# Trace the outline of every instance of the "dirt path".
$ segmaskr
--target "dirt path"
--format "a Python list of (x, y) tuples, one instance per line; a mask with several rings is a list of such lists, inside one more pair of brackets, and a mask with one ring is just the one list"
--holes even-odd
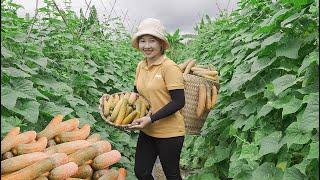
[[(152, 174), (155, 179), (156, 180), (166, 180), (166, 177), (165, 176), (160, 162), (156, 162), (154, 167), (153, 170)], [(185, 169), (180, 168), (180, 174), (181, 172), (182, 179), (184, 179), (189, 175), (189, 171)]]

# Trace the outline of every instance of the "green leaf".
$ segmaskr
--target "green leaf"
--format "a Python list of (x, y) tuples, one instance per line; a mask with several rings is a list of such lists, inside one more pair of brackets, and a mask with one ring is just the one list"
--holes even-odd
[(95, 78), (104, 84), (109, 80), (109, 76), (105, 75), (95, 75)]
[(220, 75), (223, 76), (231, 72), (229, 71), (234, 67), (232, 65), (228, 64), (224, 66), (219, 70)]
[(230, 164), (228, 176), (230, 178), (241, 180), (246, 180), (251, 179), (251, 177), (253, 170), (254, 170), (260, 165), (255, 161), (249, 161), (242, 159), (238, 159), (234, 161), (229, 162), (231, 163)]
[(292, 166), (298, 169), (299, 169), (302, 174), (306, 175), (306, 171), (307, 167), (311, 162), (311, 160), (309, 159), (303, 159), (301, 163), (293, 165), (295, 166)]
[(2, 71), (6, 74), (11, 77), (19, 77), (24, 78), (31, 77), (31, 76), (23, 71), (20, 70), (13, 67), (8, 67), (10, 68), (2, 68)]
[(264, 69), (272, 64), (277, 58), (272, 58), (270, 61), (270, 58), (266, 57), (262, 57), (264, 58), (259, 58), (254, 61), (251, 67), (251, 72), (255, 72), (264, 70)]
[(251, 116), (246, 120), (245, 125), (243, 129), (243, 131), (246, 131), (252, 128), (256, 124), (257, 118), (253, 115)]
[(36, 97), (41, 97), (48, 100), (48, 98), (42, 94), (35, 88), (34, 89), (33, 84), (32, 82), (28, 80), (22, 79), (23, 80), (19, 80), (13, 81), (12, 86), (14, 87), (5, 86), (0, 89), (2, 90), (1, 97), (1, 104), (9, 109), (12, 109), (15, 105), (18, 98), (24, 98), (36, 100)]
[(37, 73), (37, 71), (36, 73), (37, 69), (32, 69), (26, 65), (24, 64), (15, 63), (16, 66), (20, 68), (20, 70), (24, 71), (32, 75), (36, 75)]
[(69, 94), (70, 95), (66, 95), (65, 98), (72, 108), (73, 107), (74, 107), (78, 104), (86, 106), (88, 106), (88, 104), (86, 102), (79, 98), (77, 98)]
[(237, 135), (237, 130), (234, 126), (230, 126), (228, 135), (233, 136)]
[(302, 105), (302, 100), (298, 99), (294, 96), (291, 96), (291, 98), (288, 103), (284, 104), (282, 113), (282, 117), (283, 117), (288, 114), (292, 114), (298, 111)]
[(9, 109), (23, 116), (28, 121), (32, 123), (36, 123), (38, 121), (39, 111), (40, 104), (38, 102), (34, 101), (29, 101), (25, 102), (17, 103), (15, 107), (11, 109)]
[(283, 145), (282, 141), (281, 143), (280, 141), (282, 137), (282, 135), (281, 131), (276, 131), (271, 134), (267, 136), (262, 139), (261, 138), (260, 144), (261, 148), (260, 146), (259, 155), (262, 156), (271, 153), (277, 153), (279, 150)]
[(312, 93), (305, 95), (304, 95), (303, 99), (303, 103), (306, 104), (313, 101), (313, 98), (316, 98), (318, 95), (319, 97), (318, 92), (314, 93)]
[(257, 114), (257, 118), (264, 117), (265, 116), (272, 111), (273, 107), (269, 104), (265, 104), (258, 112)]
[(119, 163), (124, 164), (130, 164), (133, 162), (129, 162), (131, 161), (126, 157), (122, 155), (120, 160)]
[(46, 68), (47, 64), (49, 58), (45, 57), (35, 58), (37, 59), (30, 58), (28, 57), (25, 59), (33, 62), (44, 68)]
[(319, 141), (315, 142), (312, 142), (310, 145), (310, 150), (308, 156), (307, 155), (306, 159), (319, 159)]
[(54, 78), (50, 77), (46, 77), (48, 78), (39, 79), (41, 78), (35, 78), (33, 82), (36, 84), (43, 86), (43, 90), (47, 91), (48, 92), (53, 94), (54, 95), (59, 96), (67, 94), (71, 94), (73, 93), (73, 89), (65, 83), (63, 82), (57, 82)]
[(198, 136), (194, 142), (194, 145), (193, 145), (195, 149), (199, 149), (205, 144), (204, 141), (205, 143), (205, 138), (202, 136), (199, 137)]
[(46, 104), (45, 102), (41, 108), (41, 112), (48, 114), (54, 117), (55, 116), (58, 114), (60, 114), (64, 116), (66, 116), (73, 112), (73, 109), (65, 107), (66, 106), (58, 105), (54, 104), (56, 103), (50, 102), (46, 102)]
[(299, 171), (300, 170), (294, 167), (289, 167), (291, 168), (287, 168), (284, 172), (283, 179), (281, 180), (304, 180), (306, 178), (305, 175), (304, 175)]
[(292, 38), (292, 39), (287, 40), (287, 43), (280, 45), (276, 50), (276, 57), (279, 57), (283, 56), (292, 59), (297, 59), (298, 57), (298, 53), (302, 43), (301, 42), (300, 40)]
[(212, 156), (209, 156), (209, 157), (206, 161), (204, 165), (204, 167), (210, 167), (214, 165), (214, 164), (222, 161), (228, 158), (229, 158), (231, 148), (229, 147), (215, 146), (215, 150)]
[(318, 66), (313, 63), (312, 65), (307, 68), (305, 73), (304, 76), (300, 77), (303, 82), (302, 83), (302, 87), (305, 87), (311, 84), (315, 84), (320, 82), (318, 81), (319, 75), (319, 66)]
[(254, 78), (258, 73), (243, 73), (245, 74), (240, 74), (234, 75), (229, 83), (228, 85), (227, 83), (227, 87), (231, 94), (232, 93), (239, 91), (243, 85)]
[(260, 128), (255, 131), (254, 136), (253, 142), (256, 144), (261, 144), (261, 140), (267, 136), (275, 132), (276, 131), (274, 127), (272, 126), (267, 126), (269, 127)]
[(250, 63), (244, 62), (246, 63), (240, 64), (240, 65), (236, 67), (234, 74), (234, 77), (239, 76), (240, 76), (247, 73), (248, 72), (249, 72), (251, 65), (251, 63)]
[(18, 91), (24, 94), (29, 96), (29, 98), (36, 99), (36, 97), (40, 97), (44, 99), (49, 100), (48, 97), (45, 96), (41, 93), (35, 88), (33, 86), (33, 82), (29, 80), (23, 79), (21, 80), (17, 80), (12, 83), (13, 89), (13, 90)]
[(279, 62), (278, 66), (273, 69), (278, 70), (283, 70), (287, 72), (288, 73), (292, 72), (296, 72), (298, 71), (298, 67), (294, 62), (293, 64), (291, 59), (283, 58), (279, 58)]
[(220, 179), (213, 174), (214, 173), (206, 172), (202, 172), (198, 173), (194, 175), (192, 175), (188, 177), (188, 180), (209, 180), (207, 179), (214, 180), (218, 180)]
[(283, 175), (282, 171), (274, 166), (274, 164), (269, 162), (266, 162), (264, 163), (256, 169), (255, 170), (252, 174), (252, 180), (256, 179), (263, 180), (281, 180)]
[(313, 2), (313, 0), (283, 0), (283, 2), (286, 2), (294, 5), (295, 8), (300, 8), (302, 6)]
[(27, 38), (27, 34), (25, 33), (18, 32), (14, 37), (14, 38), (11, 39), (18, 43), (22, 43), (25, 42), (26, 38)]
[(87, 60), (86, 63), (94, 67), (100, 67), (92, 60)]
[(2, 86), (1, 89), (1, 105), (9, 109), (13, 109), (15, 105), (18, 98), (28, 98), (32, 99), (31, 97), (21, 92), (13, 90), (10, 87), (6, 86)]
[(93, 67), (85, 67), (84, 71), (88, 72), (89, 75), (91, 75), (95, 74), (96, 71), (97, 73), (98, 69), (99, 68)]
[(291, 114), (297, 112), (302, 105), (302, 100), (298, 99), (294, 96), (290, 95), (286, 95), (280, 98), (275, 101), (271, 101), (267, 103), (274, 108), (279, 109), (283, 108), (282, 115), (282, 117), (288, 114)]
[(117, 141), (118, 142), (120, 142), (124, 144), (128, 144), (128, 143), (132, 142), (133, 138), (132, 140), (131, 136), (125, 133), (117, 133), (113, 135), (112, 134), (113, 139)]
[(286, 27), (284, 26), (291, 22), (299, 18), (304, 13), (305, 9), (304, 8), (301, 12), (297, 13), (294, 14), (288, 17), (288, 18), (281, 22), (281, 27)]
[(93, 81), (87, 81), (86, 84), (86, 86), (90, 87), (97, 88), (97, 86), (95, 82)]
[(78, 45), (74, 45), (71, 47), (75, 50), (79, 50), (77, 51), (83, 52), (85, 49), (82, 47)]
[(247, 57), (245, 53), (244, 55), (245, 59), (243, 60), (249, 60), (249, 59), (257, 57), (257, 54), (263, 49), (260, 48), (258, 49), (257, 49), (249, 54)]
[(259, 43), (261, 42), (255, 41), (251, 42), (245, 46), (247, 46), (247, 48), (252, 49), (254, 49), (261, 44)]
[(261, 48), (263, 48), (276, 42), (279, 42), (282, 38), (284, 35), (283, 33), (279, 32), (275, 34), (274, 34), (271, 36), (270, 36), (264, 40), (261, 44)]
[(310, 131), (314, 129), (314, 128), (319, 129), (319, 93), (313, 93), (309, 95), (309, 98), (308, 103), (305, 110), (304, 111), (301, 119), (298, 119), (298, 122), (305, 132), (306, 131)]
[(240, 129), (241, 128), (246, 124), (247, 118), (243, 116), (237, 116), (235, 117), (236, 119), (234, 123), (233, 122), (233, 127), (236, 128)]
[[(103, 94), (102, 92), (97, 90), (98, 89), (92, 88), (88, 88), (88, 92), (90, 92), (90, 94), (94, 95), (100, 98)], [(121, 89), (123, 89), (122, 87)]]
[(247, 84), (246, 86), (246, 90), (244, 92), (246, 98), (249, 98), (253, 96), (263, 92), (264, 90), (265, 82), (264, 84), (263, 80), (258, 80), (260, 81), (253, 81)]
[(65, 33), (61, 34), (61, 35), (69, 40), (73, 40), (73, 35), (70, 33)]
[(1, 44), (1, 54), (4, 58), (8, 58), (16, 56), (14, 52), (12, 52), (3, 46)]
[(240, 110), (240, 114), (242, 114), (246, 116), (247, 117), (252, 114), (256, 112), (256, 107), (257, 109), (256, 103), (258, 102), (250, 102), (246, 103), (246, 105)]
[(259, 149), (257, 145), (255, 144), (247, 144), (245, 143), (242, 145), (241, 152), (239, 159), (248, 159), (253, 161), (259, 159), (258, 155)]
[(262, 27), (268, 26), (272, 25), (275, 21), (279, 19), (279, 17), (280, 17), (285, 14), (290, 10), (286, 8), (284, 8), (278, 11), (270, 18), (264, 20), (260, 25)]
[(245, 104), (245, 100), (238, 100), (240, 101), (236, 101), (231, 103), (226, 107), (222, 109), (222, 113), (225, 113), (230, 111), (234, 109), (236, 109), (243, 106)]
[(313, 93), (317, 93), (319, 89), (319, 82), (317, 83), (315, 83), (307, 85), (307, 86), (301, 88), (296, 91), (304, 95)]
[(243, 46), (236, 46), (235, 48), (231, 49), (231, 53), (234, 55), (240, 51), (242, 48), (243, 50)]
[(80, 76), (74, 76), (73, 82), (71, 82), (75, 85), (73, 86), (85, 86), (90, 87), (97, 88), (97, 85), (95, 84), (94, 77), (87, 75), (82, 75)]
[(293, 123), (289, 125), (285, 132), (286, 132), (286, 134), (283, 139), (283, 142), (288, 144), (286, 145), (290, 148), (292, 144), (304, 144), (308, 143), (308, 142), (311, 138), (311, 132), (308, 132), (304, 130), (303, 126), (307, 126), (304, 124), (302, 126), (297, 122), (293, 122)]
[(282, 76), (272, 81), (272, 83), (274, 87), (274, 92), (276, 96), (277, 94), (277, 96), (282, 92), (288, 88), (292, 86), (296, 83), (296, 76), (291, 74), (287, 74), (287, 75)]
[(26, 124), (22, 122), (22, 120), (14, 116), (8, 116), (10, 117), (5, 116), (1, 116), (1, 137), (5, 137), (3, 136), (5, 135), (13, 128), (18, 126), (21, 127), (25, 127), (26, 125)]
[(317, 51), (313, 51), (313, 52), (306, 56), (303, 61), (301, 66), (298, 71), (299, 75), (300, 74), (308, 67), (313, 63), (315, 63), (313, 62), (317, 63), (318, 66), (319, 64), (319, 52)]
[(81, 118), (79, 118), (80, 124), (81, 125), (82, 125), (86, 123), (91, 124), (89, 125), (93, 125), (96, 121), (92, 115), (89, 113), (91, 113), (90, 109), (86, 108), (88, 107), (82, 106), (77, 106), (76, 108), (75, 106), (75, 111), (77, 116)]

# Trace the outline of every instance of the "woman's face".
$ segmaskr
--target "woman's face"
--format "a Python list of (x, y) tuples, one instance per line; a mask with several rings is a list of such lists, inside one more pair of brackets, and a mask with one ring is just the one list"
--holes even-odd
[(139, 38), (139, 48), (142, 53), (143, 51), (144, 56), (148, 59), (152, 59), (157, 57), (161, 55), (161, 42), (157, 39), (154, 37), (150, 35), (144, 35)]

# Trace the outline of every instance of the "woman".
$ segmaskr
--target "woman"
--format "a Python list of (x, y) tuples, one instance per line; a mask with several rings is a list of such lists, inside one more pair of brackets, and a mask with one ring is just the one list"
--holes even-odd
[(177, 64), (165, 56), (164, 52), (170, 46), (164, 35), (164, 28), (160, 21), (151, 17), (142, 21), (138, 28), (138, 31), (132, 36), (132, 46), (140, 50), (144, 54), (144, 59), (137, 66), (135, 82), (135, 91), (142, 95), (150, 102), (152, 114), (133, 121), (129, 127), (133, 129), (141, 129), (137, 144), (135, 159), (135, 174), (139, 180), (149, 180), (153, 179), (152, 174), (152, 168), (158, 155), (167, 180), (176, 180), (181, 179), (179, 165), (180, 155), (184, 140), (185, 130), (184, 119), (179, 110), (183, 108), (185, 103), (183, 76), (181, 71)]

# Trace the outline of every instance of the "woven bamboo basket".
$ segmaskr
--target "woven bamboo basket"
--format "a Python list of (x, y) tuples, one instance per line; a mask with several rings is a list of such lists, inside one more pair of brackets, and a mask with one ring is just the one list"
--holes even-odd
[[(107, 94), (102, 94), (104, 95), (100, 98), (99, 103), (100, 101), (99, 110), (101, 116), (105, 121), (105, 122), (109, 124), (109, 125), (124, 131), (128, 132), (131, 130), (128, 127), (128, 125), (117, 125), (114, 123), (110, 121), (104, 116), (103, 111), (104, 105), (103, 105), (104, 100), (108, 100), (109, 97), (113, 95), (118, 94), (119, 96), (124, 93), (127, 93), (125, 92), (117, 92), (119, 93), (115, 93), (111, 95)], [(138, 97), (142, 98), (146, 101), (144, 102), (148, 102), (149, 105), (149, 102), (142, 96), (137, 93), (136, 92), (137, 96)], [(150, 115), (151, 114), (151, 110), (150, 108), (146, 110), (148, 111), (147, 115)]]
[(219, 83), (202, 77), (189, 74), (185, 74), (183, 75), (185, 86), (185, 105), (183, 109), (182, 110), (182, 114), (184, 117), (186, 132), (187, 134), (192, 135), (196, 135), (200, 134), (200, 132), (209, 113), (208, 109), (200, 116), (202, 117), (197, 117), (196, 112), (196, 111), (198, 104), (198, 93), (200, 84), (205, 84), (212, 88), (212, 86), (216, 86), (218, 90), (220, 86)]

